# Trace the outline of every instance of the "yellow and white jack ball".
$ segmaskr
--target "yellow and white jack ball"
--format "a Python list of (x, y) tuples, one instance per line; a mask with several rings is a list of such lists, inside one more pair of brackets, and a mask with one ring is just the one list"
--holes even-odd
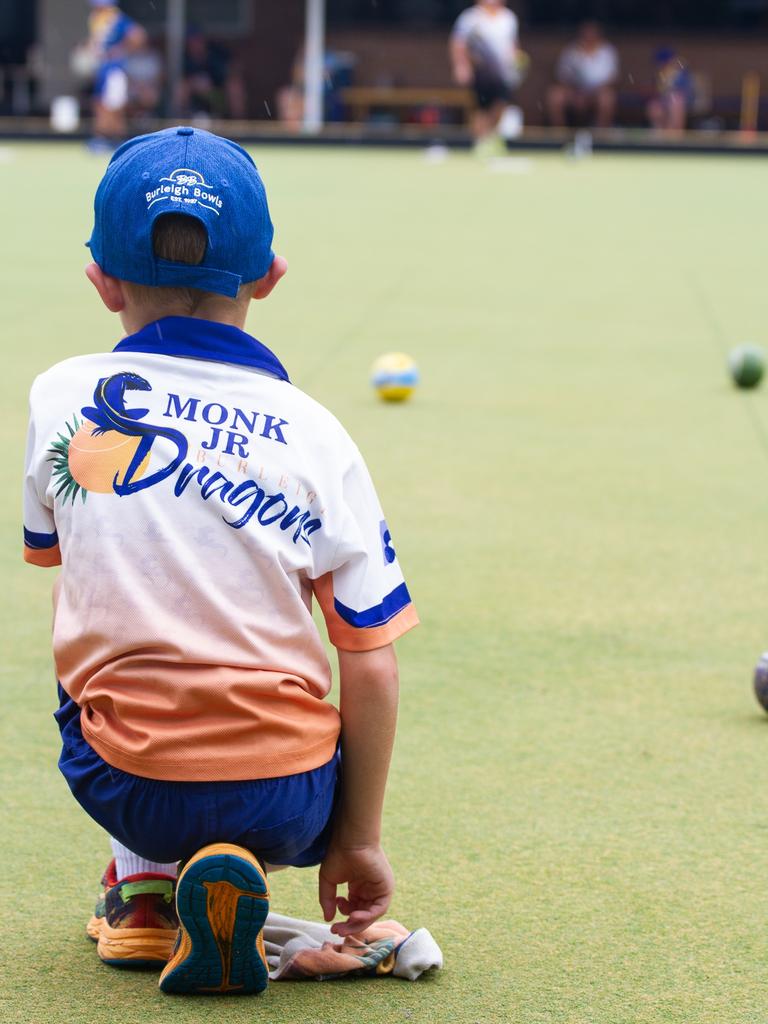
[(398, 352), (392, 352), (380, 356), (374, 363), (371, 369), (371, 383), (381, 399), (388, 402), (401, 402), (410, 398), (419, 382), (419, 372), (415, 360), (407, 354)]

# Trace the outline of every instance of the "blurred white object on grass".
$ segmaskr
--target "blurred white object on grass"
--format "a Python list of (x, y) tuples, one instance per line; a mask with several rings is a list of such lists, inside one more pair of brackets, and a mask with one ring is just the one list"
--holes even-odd
[(77, 97), (64, 95), (55, 97), (51, 102), (50, 115), (51, 128), (57, 133), (66, 134), (77, 132), (80, 124), (80, 111)]
[(505, 140), (510, 140), (518, 138), (522, 135), (524, 126), (523, 112), (521, 107), (511, 105), (507, 106), (499, 122), (498, 131), (501, 137)]

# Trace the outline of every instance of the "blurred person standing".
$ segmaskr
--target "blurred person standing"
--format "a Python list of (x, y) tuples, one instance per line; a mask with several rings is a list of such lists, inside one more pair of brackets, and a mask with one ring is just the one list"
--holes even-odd
[(472, 130), (476, 142), (492, 139), (498, 130), (500, 120), (522, 79), (521, 56), (518, 46), (519, 22), (515, 13), (507, 8), (504, 0), (479, 0), (474, 6), (464, 11), (456, 21), (450, 40), (450, 53), (454, 78), (458, 85), (473, 87), (478, 107), (473, 115)]
[(113, 0), (89, 0), (92, 10), (88, 25), (89, 36), (87, 46), (96, 70), (94, 97), (94, 137), (91, 147), (97, 149), (111, 148), (127, 135), (127, 108), (129, 100), (129, 79), (125, 64), (131, 56), (143, 50), (147, 44), (147, 34), (141, 26), (126, 15)]
[(658, 50), (654, 57), (657, 68), (657, 79), (656, 94), (649, 103), (647, 109), (648, 120), (653, 128), (659, 131), (677, 133), (685, 130), (689, 111), (694, 101), (694, 86), (693, 77), (682, 59), (674, 49), (666, 47)]
[(551, 87), (548, 94), (548, 109), (550, 122), (553, 126), (562, 127), (566, 125), (569, 114), (581, 122), (585, 119), (599, 127), (608, 127), (613, 123), (616, 107), (619, 70), (619, 58), (615, 47), (605, 40), (602, 28), (597, 22), (587, 21), (580, 26), (576, 39), (563, 50), (556, 68), (556, 82)]

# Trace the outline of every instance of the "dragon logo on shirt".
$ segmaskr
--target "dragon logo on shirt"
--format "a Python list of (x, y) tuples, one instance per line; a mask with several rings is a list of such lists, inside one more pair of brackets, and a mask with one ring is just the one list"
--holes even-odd
[[(82, 408), (83, 422), (74, 417), (74, 429), (67, 423), (68, 438), (61, 433), (49, 452), (59, 486), (56, 495), (74, 501), (80, 491), (83, 502), (88, 492), (117, 494), (123, 496), (157, 484), (175, 471), (187, 454), (188, 444), (183, 434), (171, 428), (140, 423), (150, 413), (147, 408), (131, 409), (126, 408), (126, 391), (151, 391), (151, 385), (142, 377), (133, 373), (121, 373), (99, 381), (93, 396), (94, 405)], [(156, 472), (146, 476), (152, 446), (158, 438), (165, 438), (175, 446), (175, 454), (169, 463)]]

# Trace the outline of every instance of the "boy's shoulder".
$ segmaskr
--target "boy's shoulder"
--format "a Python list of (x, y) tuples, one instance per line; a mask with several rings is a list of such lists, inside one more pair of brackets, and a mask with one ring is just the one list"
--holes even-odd
[(38, 374), (32, 382), (30, 391), (32, 399), (46, 391), (60, 387), (63, 382), (76, 377), (80, 372), (85, 373), (91, 368), (97, 366), (99, 362), (106, 359), (111, 353), (102, 352), (72, 356), (58, 362)]
[[(296, 385), (264, 373), (255, 373), (244, 369), (238, 374), (243, 392), (265, 388), (274, 392), (274, 398), (283, 397), (292, 415), (301, 417), (305, 431), (308, 427), (315, 444), (334, 453), (337, 463), (339, 456), (354, 459), (361, 457), (357, 446), (340, 420), (323, 404)], [(114, 351), (105, 351), (69, 357), (55, 364), (38, 375), (32, 383), (30, 399), (33, 410), (39, 406), (46, 408), (57, 398), (63, 400), (71, 395), (73, 388), (92, 389), (98, 381), (98, 376), (106, 374), (113, 365), (116, 369), (127, 361)], [(216, 373), (215, 368), (233, 370), (232, 364), (213, 361), (202, 364)], [(163, 359), (162, 371), (168, 385), (172, 382), (173, 374), (171, 366)], [(144, 356), (152, 364), (157, 358)], [(201, 368), (201, 378), (206, 372)]]
[(307, 417), (315, 421), (318, 427), (322, 429), (329, 438), (343, 446), (348, 445), (356, 451), (357, 447), (344, 426), (336, 416), (327, 407), (297, 386), (291, 383), (287, 386), (294, 402), (299, 410), (305, 411)]

